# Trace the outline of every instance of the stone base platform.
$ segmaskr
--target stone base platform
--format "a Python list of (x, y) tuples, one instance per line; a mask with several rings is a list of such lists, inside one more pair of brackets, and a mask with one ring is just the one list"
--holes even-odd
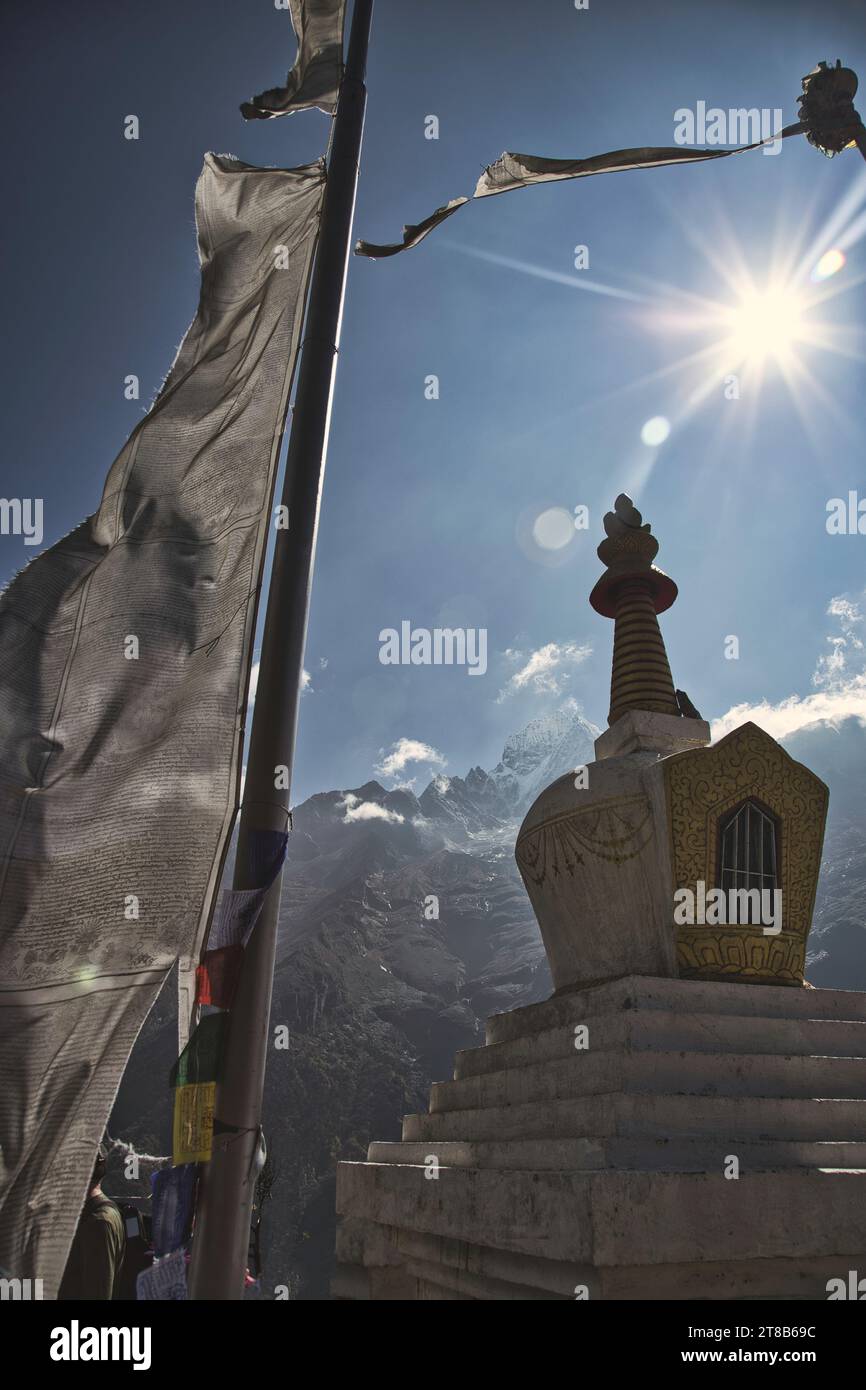
[(429, 1113), (405, 1117), (402, 1143), (373, 1143), (366, 1162), (338, 1166), (338, 1264), (332, 1292), (340, 1299), (456, 1300), (541, 1299), (826, 1299), (829, 1279), (866, 1276), (866, 993), (629, 976), (490, 1019), (486, 1046), (458, 1053), (453, 1080), (433, 1085)]

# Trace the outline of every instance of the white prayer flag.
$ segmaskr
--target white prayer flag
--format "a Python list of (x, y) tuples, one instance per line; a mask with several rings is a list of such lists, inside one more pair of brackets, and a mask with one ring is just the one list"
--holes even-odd
[(300, 332), (325, 180), (323, 162), (292, 170), (256, 169), (229, 158), (207, 155), (195, 196), (202, 280), (199, 307), (155, 404), (134, 431), (109, 473), (99, 510), (20, 573), (0, 598), (0, 1112), (0, 1265), (13, 1276), (42, 1278), (47, 1298), (56, 1294), (101, 1136), (132, 1044), (176, 957), (197, 957), (210, 914), (238, 796), (241, 740), (255, 618), (278, 457)]
[(240, 110), (245, 119), (267, 119), (314, 106), (332, 115), (335, 110), (343, 67), (343, 35), (345, 12), (345, 0), (289, 0), (291, 19), (298, 41), (298, 54), (294, 66), (288, 73), (285, 87), (270, 89), (242, 104)]
[(482, 172), (472, 195), (454, 198), (436, 210), (420, 223), (405, 225), (400, 243), (380, 244), (359, 240), (355, 246), (355, 253), (372, 259), (388, 257), (418, 245), (428, 234), (463, 206), (474, 199), (492, 196), (539, 183), (575, 179), (603, 173), (652, 168), (714, 160), (749, 151), (796, 134), (804, 133), (807, 128), (803, 123), (795, 123), (769, 137), (744, 146), (717, 150), (683, 147), (649, 147), (629, 148), (580, 159), (557, 159), (506, 152)]

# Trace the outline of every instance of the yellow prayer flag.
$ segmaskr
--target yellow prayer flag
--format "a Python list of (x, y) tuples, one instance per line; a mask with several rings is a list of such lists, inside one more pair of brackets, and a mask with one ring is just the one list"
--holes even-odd
[(206, 1162), (211, 1158), (216, 1082), (207, 1082), (175, 1088), (175, 1097), (173, 1132), (173, 1161), (176, 1166), (189, 1163)]

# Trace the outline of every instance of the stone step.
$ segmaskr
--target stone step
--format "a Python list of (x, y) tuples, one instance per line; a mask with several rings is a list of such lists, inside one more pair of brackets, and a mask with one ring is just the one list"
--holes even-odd
[(369, 1301), (371, 1297), (369, 1271), (362, 1265), (353, 1265), (338, 1263), (330, 1285), (331, 1298), (335, 1301)]
[(513, 1252), (602, 1269), (614, 1266), (689, 1264), (714, 1261), (839, 1258), (839, 1277), (860, 1266), (866, 1247), (866, 1172), (795, 1169), (745, 1173), (736, 1181), (716, 1174), (610, 1171), (585, 1173), (441, 1168), (437, 1179), (426, 1180), (423, 1168), (398, 1164), (343, 1163), (338, 1166), (337, 1212), (392, 1228), (481, 1245), (495, 1245)]
[(368, 1149), (368, 1162), (430, 1166), (431, 1157), (442, 1167), (459, 1167), (536, 1170), (596, 1171), (608, 1168), (650, 1171), (714, 1172), (723, 1169), (732, 1153), (738, 1159), (740, 1172), (796, 1167), (861, 1170), (866, 1172), (866, 1141), (850, 1142), (763, 1140), (736, 1142), (709, 1137), (683, 1138), (599, 1136), (578, 1138), (426, 1142), (373, 1142)]
[[(438, 1278), (422, 1277), (425, 1268), (429, 1275), (436, 1272), (436, 1266), (418, 1267), (419, 1273), (414, 1265), (410, 1264), (407, 1269), (416, 1274), (416, 1301), (476, 1301), (480, 1295), (466, 1292), (458, 1286), (459, 1281), (453, 1282), (440, 1272)], [(502, 1297), (502, 1295), (488, 1295), (492, 1297)]]
[[(453, 1077), (457, 1079), (574, 1056), (575, 1051), (684, 1051), (737, 1054), (742, 1053), (866, 1058), (866, 1021), (677, 1013), (666, 1009), (622, 1011), (594, 1016), (588, 1021), (562, 1025), (503, 1042), (457, 1052)], [(583, 1026), (587, 1031), (579, 1036), (585, 1047), (578, 1050), (575, 1029)]]
[(418, 1301), (560, 1301), (566, 1298), (570, 1301), (574, 1299), (573, 1285), (566, 1293), (558, 1294), (507, 1281), (502, 1281), (461, 1269), (451, 1267), (437, 1260), (421, 1261), (412, 1259), (406, 1262), (406, 1274), (416, 1280), (416, 1297)]
[(430, 1096), (430, 1112), (555, 1100), (615, 1091), (710, 1095), (866, 1099), (866, 1063), (863, 1059), (807, 1056), (747, 1055), (741, 1056), (691, 1052), (573, 1052), (572, 1057), (432, 1084)]
[(404, 1116), (402, 1133), (404, 1142), (430, 1142), (582, 1138), (586, 1136), (671, 1137), (712, 1137), (722, 1145), (757, 1139), (799, 1142), (866, 1141), (866, 1101), (828, 1099), (612, 1093), (550, 1102), (537, 1102)]
[[(577, 1269), (573, 1263), (530, 1257), (489, 1246), (470, 1245), (463, 1241), (450, 1241), (419, 1231), (395, 1230), (344, 1215), (338, 1219), (336, 1237), (337, 1270), (350, 1276), (340, 1281), (346, 1297), (367, 1298), (371, 1296), (370, 1280), (376, 1285), (375, 1297), (381, 1297), (383, 1287), (394, 1286), (400, 1273), (405, 1275), (410, 1263), (413, 1271), (425, 1265), (437, 1267), (437, 1278), (447, 1277), (446, 1271), (470, 1273), (496, 1284), (526, 1289), (535, 1297), (573, 1296), (576, 1280), (591, 1286), (596, 1276), (590, 1264)], [(416, 1296), (404, 1283), (403, 1298)], [(394, 1296), (393, 1287), (385, 1296)], [(358, 1278), (361, 1270), (367, 1277)]]
[[(471, 1289), (472, 1299), (575, 1299), (580, 1289), (592, 1300), (740, 1300), (767, 1299), (826, 1301), (831, 1279), (849, 1281), (838, 1256), (810, 1258), (678, 1263), (601, 1268), (529, 1256), (492, 1246), (434, 1236), (422, 1231), (377, 1227), (371, 1222), (357, 1223), (344, 1215), (337, 1223), (337, 1272), (333, 1287), (336, 1298), (416, 1300), (420, 1295), (418, 1275), (433, 1270), (438, 1284), (454, 1288), (454, 1297)], [(366, 1235), (359, 1250), (351, 1228), (362, 1226)]]
[(487, 1022), (486, 1039), (488, 1044), (508, 1042), (528, 1034), (564, 1027), (568, 1028), (602, 1014), (620, 1011), (660, 1009), (688, 1014), (703, 1013), (761, 1017), (839, 1020), (866, 1022), (866, 992), (803, 988), (739, 983), (731, 984), (638, 976), (628, 976), (491, 1017)]

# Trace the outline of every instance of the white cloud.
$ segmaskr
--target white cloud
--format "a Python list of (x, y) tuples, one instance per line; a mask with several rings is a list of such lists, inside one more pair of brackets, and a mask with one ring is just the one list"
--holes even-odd
[(346, 810), (342, 822), (347, 824), (375, 820), (379, 820), (391, 823), (403, 823), (405, 819), (403, 815), (388, 809), (380, 804), (368, 801), (361, 801), (354, 793), (346, 792), (342, 804)]
[(374, 766), (374, 771), (381, 775), (391, 778), (402, 772), (409, 763), (422, 762), (431, 765), (444, 765), (448, 760), (431, 746), (419, 740), (402, 737), (392, 745), (389, 752), (385, 753), (384, 749), (380, 750), (381, 761)]
[(585, 718), (584, 707), (575, 697), (569, 696), (564, 699), (559, 707), (560, 711), (580, 716)]
[(510, 677), (497, 697), (498, 704), (510, 696), (526, 689), (538, 694), (561, 694), (570, 679), (571, 669), (591, 656), (592, 649), (589, 645), (581, 646), (573, 643), (559, 644), (551, 642), (531, 653), (528, 658), (510, 648), (504, 654), (509, 661), (522, 660), (524, 664)]
[(860, 603), (841, 596), (831, 600), (826, 613), (836, 620), (839, 630), (827, 636), (828, 651), (819, 656), (812, 680), (815, 691), (804, 697), (792, 695), (775, 704), (763, 700), (753, 704), (746, 702), (732, 708), (712, 725), (713, 738), (718, 739), (749, 719), (775, 738), (783, 739), (816, 722), (838, 725), (847, 718), (856, 717), (866, 726), (866, 649), (858, 630), (865, 620)]
[(841, 631), (826, 638), (830, 651), (820, 656), (812, 680), (814, 686), (835, 689), (844, 684), (850, 673), (850, 658), (863, 651), (864, 643), (857, 630), (863, 622), (863, 614), (858, 604), (840, 596), (831, 600), (827, 610), (828, 615), (837, 619)]
[(866, 724), (866, 675), (860, 674), (849, 681), (844, 689), (817, 693), (804, 697), (793, 695), (774, 705), (764, 701), (752, 705), (745, 703), (735, 706), (712, 724), (712, 739), (718, 739), (746, 721), (754, 722), (773, 737), (780, 740), (817, 721), (837, 725), (849, 717), (856, 717)]

